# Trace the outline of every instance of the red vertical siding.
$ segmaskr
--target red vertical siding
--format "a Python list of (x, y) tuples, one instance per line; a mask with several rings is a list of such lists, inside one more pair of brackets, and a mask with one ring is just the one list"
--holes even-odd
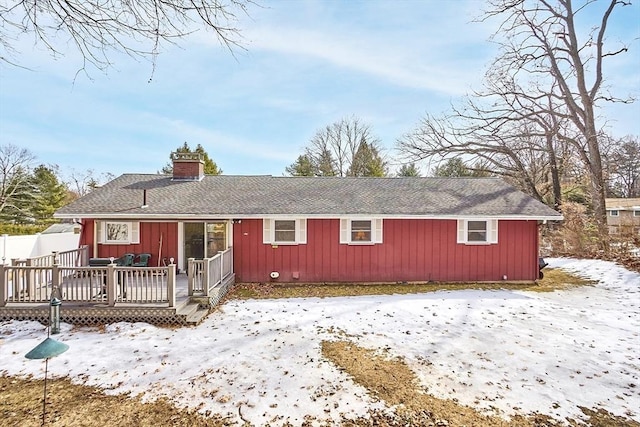
[(85, 220), (83, 224), (83, 232), (80, 243), (89, 245), (90, 251), (90, 257), (112, 257), (116, 258), (121, 256), (125, 253), (150, 253), (152, 256), (149, 262), (151, 266), (158, 265), (158, 259), (160, 244), (160, 238), (162, 235), (162, 251), (160, 256), (168, 260), (172, 257), (177, 260), (178, 250), (178, 230), (176, 222), (140, 222), (140, 243), (127, 245), (99, 244), (97, 254), (93, 254), (93, 241), (95, 222), (92, 220)]
[[(262, 220), (243, 219), (240, 223), (234, 224), (234, 261), (237, 280), (243, 282), (264, 282), (270, 280), (269, 275), (273, 270), (280, 273), (279, 282), (365, 282), (398, 281), (501, 281), (505, 275), (508, 280), (535, 280), (537, 276), (538, 239), (536, 221), (499, 221), (499, 243), (494, 245), (462, 245), (456, 243), (456, 220), (384, 220), (382, 245), (339, 245), (339, 219), (307, 219), (307, 245), (266, 245), (262, 243)], [(299, 275), (299, 279), (293, 279), (294, 271)]]

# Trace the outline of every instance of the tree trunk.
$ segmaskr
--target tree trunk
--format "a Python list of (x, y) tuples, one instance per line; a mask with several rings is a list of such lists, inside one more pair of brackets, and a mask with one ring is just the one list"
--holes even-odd
[(550, 171), (552, 183), (553, 199), (553, 208), (558, 211), (562, 202), (561, 186), (555, 151), (553, 144), (553, 133), (546, 133), (546, 144), (548, 152)]

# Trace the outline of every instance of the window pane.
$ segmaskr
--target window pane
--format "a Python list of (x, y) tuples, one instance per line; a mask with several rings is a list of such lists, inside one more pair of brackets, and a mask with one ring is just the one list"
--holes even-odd
[(106, 241), (120, 241), (124, 242), (128, 241), (128, 224), (122, 223), (106, 223)]
[(295, 242), (295, 220), (274, 220), (275, 234), (275, 242)]
[(487, 242), (487, 221), (468, 221), (467, 226), (468, 233), (467, 240), (471, 242)]
[(351, 241), (358, 241), (371, 242), (371, 220), (355, 220), (351, 222)]

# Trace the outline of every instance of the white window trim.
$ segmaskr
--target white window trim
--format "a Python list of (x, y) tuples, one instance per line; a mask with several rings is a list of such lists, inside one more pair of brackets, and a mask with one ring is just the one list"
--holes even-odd
[[(263, 218), (263, 244), (278, 245), (298, 245), (307, 243), (307, 222), (306, 218), (301, 218)], [(275, 221), (277, 220), (289, 221), (294, 220), (295, 222), (295, 241), (276, 241), (275, 236)]]
[[(457, 220), (457, 243), (468, 245), (483, 245), (498, 244), (498, 219), (475, 218), (473, 219), (461, 219)], [(485, 221), (487, 224), (487, 241), (468, 241), (468, 225), (469, 221)]]
[[(140, 241), (140, 229), (139, 222), (113, 221), (96, 221), (97, 231), (98, 243), (109, 245), (117, 245), (138, 244)], [(128, 240), (107, 240), (107, 224), (119, 224), (126, 225), (128, 230)]]
[[(340, 218), (340, 244), (357, 245), (368, 245), (383, 244), (383, 218), (370, 218), (372, 217), (365, 218), (349, 217), (349, 218)], [(351, 239), (352, 235), (351, 225), (352, 227), (352, 221), (371, 221), (371, 241), (354, 241)]]
[(609, 215), (613, 217), (618, 217), (619, 215), (619, 210), (614, 210), (616, 209), (609, 211)]
[(640, 217), (640, 210), (634, 210), (633, 212), (633, 216), (636, 217)]

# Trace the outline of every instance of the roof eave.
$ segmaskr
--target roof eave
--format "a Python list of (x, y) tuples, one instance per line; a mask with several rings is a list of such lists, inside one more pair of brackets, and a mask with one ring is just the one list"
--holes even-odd
[(533, 215), (513, 214), (491, 215), (484, 214), (472, 215), (440, 214), (391, 214), (377, 213), (355, 214), (346, 213), (342, 214), (307, 214), (303, 213), (279, 214), (260, 213), (254, 214), (213, 213), (207, 214), (141, 214), (105, 213), (97, 214), (77, 213), (75, 214), (55, 214), (54, 217), (62, 219), (116, 219), (161, 220), (186, 220), (219, 218), (240, 219), (283, 218), (296, 218), (323, 219), (352, 217), (355, 218), (369, 218), (373, 217), (387, 219), (446, 219), (450, 220), (467, 219), (478, 219), (521, 220), (554, 221), (561, 221), (565, 218), (561, 215)]

